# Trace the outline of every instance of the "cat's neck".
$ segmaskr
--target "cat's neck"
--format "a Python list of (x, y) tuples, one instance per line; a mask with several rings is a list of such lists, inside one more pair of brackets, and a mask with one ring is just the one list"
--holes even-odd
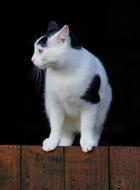
[(59, 62), (58, 66), (59, 67), (55, 66), (48, 69), (49, 73), (53, 73), (51, 74), (62, 77), (64, 76), (68, 77), (70, 76), (74, 76), (78, 74), (83, 72), (89, 68), (90, 61), (88, 60), (90, 59), (89, 52), (85, 49), (83, 48), (79, 50), (73, 50), (67, 51), (67, 52), (61, 61), (62, 61), (61, 64)]
[(56, 72), (61, 73), (63, 73), (61, 72), (67, 73), (76, 71), (79, 67), (81, 67), (83, 57), (85, 56), (85, 50), (86, 49), (82, 48), (79, 50), (74, 49), (70, 48), (72, 49), (67, 49), (65, 53), (64, 52), (64, 56), (60, 59), (62, 60), (59, 60), (59, 64), (54, 65), (56, 64), (54, 64), (52, 68), (50, 68), (52, 71), (58, 73)]

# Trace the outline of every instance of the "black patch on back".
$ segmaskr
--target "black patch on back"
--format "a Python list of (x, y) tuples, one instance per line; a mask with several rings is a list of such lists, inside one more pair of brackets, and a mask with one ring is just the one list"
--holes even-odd
[(49, 37), (56, 33), (56, 32), (60, 30), (60, 29), (57, 24), (56, 22), (52, 21), (50, 21), (48, 25), (48, 29), (45, 36), (41, 38), (38, 42), (38, 44), (42, 46), (42, 47), (46, 47), (46, 45), (48, 38)]
[(75, 34), (72, 32), (70, 32), (71, 46), (73, 48), (77, 49), (81, 49), (82, 47), (82, 46)]
[(90, 85), (89, 86), (89, 87), (85, 93), (81, 98), (87, 101), (88, 102), (90, 102), (94, 104), (99, 103), (100, 99), (99, 91), (101, 83), (100, 77), (99, 75), (95, 75), (95, 76), (92, 81)]

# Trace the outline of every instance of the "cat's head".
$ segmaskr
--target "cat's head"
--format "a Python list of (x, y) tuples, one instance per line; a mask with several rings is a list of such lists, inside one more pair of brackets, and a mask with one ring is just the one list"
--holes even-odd
[(55, 67), (60, 67), (62, 63), (63, 58), (67, 55), (68, 51), (72, 48), (79, 49), (81, 48), (81, 44), (79, 43), (77, 39), (73, 33), (69, 31), (69, 27), (66, 25), (64, 26), (60, 29), (55, 21), (50, 21), (48, 25), (48, 29), (46, 34), (43, 36), (42, 36), (35, 42), (34, 47), (34, 53), (32, 57), (32, 61), (34, 64), (35, 65), (40, 68)]

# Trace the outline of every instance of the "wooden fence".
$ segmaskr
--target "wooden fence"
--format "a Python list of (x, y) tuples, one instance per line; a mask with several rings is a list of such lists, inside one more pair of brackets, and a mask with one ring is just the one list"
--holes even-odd
[(47, 153), (41, 150), (41, 146), (6, 146), (0, 145), (0, 190), (140, 190), (140, 147), (100, 147), (96, 148), (91, 152), (87, 154), (83, 153), (79, 147), (57, 148), (55, 151)]

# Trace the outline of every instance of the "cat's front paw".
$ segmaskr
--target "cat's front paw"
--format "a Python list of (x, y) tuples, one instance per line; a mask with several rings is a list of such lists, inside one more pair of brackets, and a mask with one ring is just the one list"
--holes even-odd
[(83, 138), (80, 139), (80, 144), (83, 152), (86, 152), (84, 153), (91, 151), (93, 147), (97, 146), (97, 143), (94, 142), (94, 140)]
[(51, 151), (55, 149), (58, 145), (58, 143), (53, 141), (48, 138), (44, 140), (43, 143), (43, 147), (42, 148), (43, 150), (49, 152), (47, 151)]

